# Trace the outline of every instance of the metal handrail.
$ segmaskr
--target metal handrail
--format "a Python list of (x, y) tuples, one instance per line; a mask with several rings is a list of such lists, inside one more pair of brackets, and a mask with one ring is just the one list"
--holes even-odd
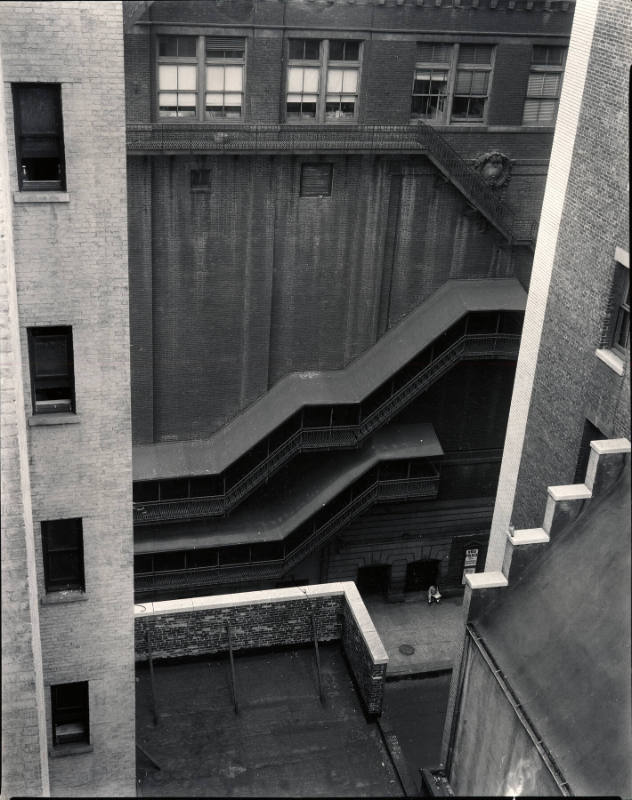
[(318, 125), (222, 124), (196, 123), (130, 123), (127, 127), (127, 148), (129, 152), (227, 152), (244, 151), (261, 152), (330, 150), (426, 152), (444, 175), (451, 180), (490, 222), (510, 241), (533, 243), (533, 221), (517, 219), (513, 208), (497, 196), (483, 178), (447, 141), (436, 129), (420, 120), (414, 125)]
[[(281, 559), (206, 567), (188, 568), (157, 573), (136, 573), (135, 578), (136, 592), (151, 591), (156, 588), (165, 588), (164, 584), (176, 585), (178, 576), (185, 578), (181, 585), (191, 585), (195, 582), (190, 579), (197, 576), (204, 579), (203, 584), (224, 583), (232, 575), (247, 577), (243, 571), (256, 572), (257, 576), (270, 578), (279, 577), (289, 568), (304, 558), (317, 547), (340, 530), (359, 514), (377, 500), (386, 501), (415, 497), (435, 497), (438, 491), (439, 473), (434, 467), (434, 475), (401, 479), (376, 480), (318, 527), (313, 526), (312, 531), (285, 553)], [(143, 580), (150, 584), (144, 590), (139, 588)], [(163, 586), (156, 586), (157, 580), (163, 582)]]
[[(179, 519), (191, 519), (223, 515), (270, 477), (272, 473), (301, 452), (322, 449), (347, 448), (356, 446), (371, 433), (397, 414), (408, 403), (451, 368), (460, 359), (489, 358), (499, 355), (516, 355), (520, 338), (519, 334), (464, 334), (417, 373), (358, 424), (329, 427), (301, 427), (250, 470), (222, 495), (214, 495), (201, 498), (163, 501), (150, 501), (134, 504), (135, 522), (141, 524)], [(319, 444), (315, 435), (321, 433), (326, 440)]]

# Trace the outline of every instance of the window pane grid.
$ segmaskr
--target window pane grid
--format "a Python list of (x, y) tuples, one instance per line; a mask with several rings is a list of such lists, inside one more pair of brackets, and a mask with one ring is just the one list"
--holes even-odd
[[(350, 66), (353, 61), (356, 65), (360, 56), (360, 42), (355, 40), (327, 40), (322, 48), (320, 40), (298, 39), (291, 39), (288, 46), (289, 62), (287, 74), (286, 116), (288, 120), (328, 121), (343, 120), (353, 120), (356, 114), (358, 91), (359, 66)], [(321, 82), (321, 70), (324, 74)]]
[(613, 341), (613, 346), (618, 349), (623, 350), (628, 350), (630, 343), (630, 294), (629, 277), (625, 294), (625, 298), (617, 310)]
[(234, 65), (212, 65), (206, 67), (206, 78), (205, 115), (207, 119), (228, 118), (240, 118), (243, 102), (243, 67)]
[(313, 67), (289, 66), (288, 71), (287, 118), (309, 118), (314, 119), (316, 115), (320, 80), (320, 69)]
[(436, 118), (439, 113), (444, 111), (447, 97), (448, 75), (447, 70), (423, 69), (416, 69), (413, 92), (412, 109), (412, 117), (417, 118)]

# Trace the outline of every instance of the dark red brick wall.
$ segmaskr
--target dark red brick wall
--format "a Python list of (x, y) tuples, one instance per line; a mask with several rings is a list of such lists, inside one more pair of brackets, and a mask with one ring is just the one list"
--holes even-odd
[[(283, 121), (283, 36), (300, 36), (302, 32), (326, 38), (341, 36), (356, 37), (364, 42), (358, 121), (368, 124), (406, 124), (409, 120), (416, 43), (415, 38), (435, 32), (439, 35), (451, 34), (455, 42), (473, 33), (485, 33), (498, 39), (488, 121), (489, 125), (520, 125), (531, 51), (531, 40), (524, 38), (524, 33), (534, 39), (540, 34), (561, 37), (560, 43), (569, 35), (572, 21), (572, 6), (564, 13), (557, 4), (552, 13), (541, 13), (542, 3), (538, 2), (532, 11), (508, 9), (504, 0), (493, 10), (485, 0), (476, 8), (454, 8), (409, 2), (399, 5), (386, 4), (298, 2), (280, 3), (275, 0), (233, 0), (229, 3), (160, 0), (153, 4), (145, 18), (180, 25), (208, 23), (220, 34), (245, 35), (248, 39), (248, 53), (245, 121), (265, 123)], [(150, 49), (150, 28), (141, 24), (126, 39), (127, 114), (129, 122), (150, 121), (153, 64)], [(275, 26), (265, 30), (231, 25)], [(190, 27), (189, 33), (205, 30)], [(510, 35), (519, 35), (511, 42)]]
[(126, 34), (124, 38), (125, 73), (126, 117), (126, 123), (149, 122), (152, 117), (153, 75), (149, 29), (145, 28), (138, 33)]
[(406, 124), (410, 121), (411, 101), (416, 49), (416, 43), (411, 41), (381, 40), (373, 40), (364, 44), (361, 96), (359, 109), (361, 122), (365, 124)]
[(154, 437), (153, 424), (154, 415), (153, 356), (152, 252), (152, 224), (151, 157), (128, 157), (127, 170), (128, 232), (130, 296), (133, 300), (130, 318), (130, 348), (131, 352), (133, 440), (139, 442), (152, 442)]
[(283, 121), (284, 106), (282, 100), (284, 93), (282, 87), (284, 73), (282, 57), (283, 53), (283, 41), (279, 35), (267, 37), (259, 36), (249, 40), (249, 46), (247, 52), (246, 79), (247, 84), (245, 117), (247, 121), (270, 124), (275, 124)]
[(489, 125), (521, 125), (524, 100), (526, 93), (532, 53), (532, 45), (519, 40), (510, 44), (500, 43), (495, 48), (494, 67), (487, 120)]

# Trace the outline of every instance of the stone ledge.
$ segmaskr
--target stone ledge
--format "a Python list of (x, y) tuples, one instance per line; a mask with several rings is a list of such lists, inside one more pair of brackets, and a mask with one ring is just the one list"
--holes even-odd
[(49, 757), (54, 758), (60, 758), (74, 756), (93, 752), (94, 749), (92, 744), (86, 743), (75, 743), (69, 744), (59, 745), (48, 750)]
[(547, 532), (542, 528), (529, 529), (515, 530), (512, 536), (509, 532), (507, 536), (512, 545), (517, 546), (530, 544), (545, 543), (550, 542), (550, 538)]
[(598, 455), (603, 455), (629, 453), (631, 449), (631, 444), (629, 440), (625, 438), (620, 438), (618, 439), (595, 440), (591, 442), (590, 446)]
[(593, 496), (590, 488), (584, 484), (572, 484), (568, 485), (550, 486), (546, 489), (549, 495), (554, 501), (568, 501), (589, 499)]
[(46, 426), (73, 424), (77, 424), (81, 421), (79, 415), (71, 412), (64, 412), (60, 413), (33, 415), (27, 418), (29, 427)]
[(500, 572), (483, 572), (466, 575), (466, 581), (470, 588), (474, 590), (478, 589), (499, 588), (507, 587), (508, 581), (506, 577)]
[(23, 204), (34, 203), (38, 204), (47, 203), (70, 203), (70, 193), (58, 191), (27, 191), (21, 192), (15, 191), (12, 196), (15, 204)]
[(618, 375), (623, 376), (625, 370), (624, 361), (615, 354), (613, 350), (607, 349), (597, 349), (594, 354)]
[(617, 246), (615, 249), (615, 261), (624, 266), (628, 268), (630, 267), (629, 258), (629, 252), (621, 247)]
[(40, 598), (40, 605), (55, 605), (79, 602), (88, 601), (88, 595), (84, 592), (80, 590), (65, 590), (67, 591), (53, 592), (48, 593)]

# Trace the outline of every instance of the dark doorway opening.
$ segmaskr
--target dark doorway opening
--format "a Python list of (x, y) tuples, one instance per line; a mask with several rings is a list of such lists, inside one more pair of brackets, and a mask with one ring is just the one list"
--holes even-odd
[(356, 581), (357, 588), (362, 596), (381, 595), (387, 593), (390, 581), (391, 565), (386, 565), (376, 564), (359, 568)]
[(434, 559), (411, 562), (407, 565), (406, 576), (405, 591), (409, 592), (426, 590), (432, 585), (436, 585), (439, 571), (439, 560)]

